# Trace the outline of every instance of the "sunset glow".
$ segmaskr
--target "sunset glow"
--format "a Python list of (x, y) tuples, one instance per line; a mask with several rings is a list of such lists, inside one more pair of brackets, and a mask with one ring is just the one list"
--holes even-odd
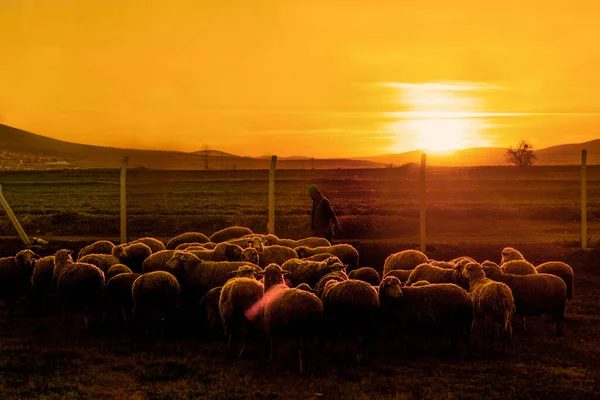
[(509, 0), (494, 5), (472, 0), (460, 3), (437, 0), (425, 3), (291, 0), (268, 2), (227, 2), (150, 0), (142, 7), (138, 1), (39, 1), (3, 0), (0, 13), (0, 89), (0, 123), (58, 139), (105, 146), (168, 150), (195, 151), (207, 147), (236, 154), (254, 156), (269, 154), (326, 157), (364, 156), (418, 149), (445, 151), (472, 146), (511, 146), (525, 137), (539, 148), (566, 142), (579, 142), (597, 138), (600, 121), (600, 81), (598, 74), (600, 26), (597, 22), (599, 7), (595, 2), (546, 6), (541, 13), (538, 3)]

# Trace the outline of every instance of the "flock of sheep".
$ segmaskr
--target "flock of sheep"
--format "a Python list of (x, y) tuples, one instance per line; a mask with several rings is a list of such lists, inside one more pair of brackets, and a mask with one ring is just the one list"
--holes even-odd
[(31, 296), (45, 312), (47, 303), (56, 299), (64, 324), (76, 313), (81, 313), (87, 329), (89, 315), (95, 312), (100, 322), (110, 316), (134, 322), (146, 330), (167, 325), (182, 311), (204, 316), (210, 329), (223, 329), (231, 347), (235, 338), (241, 347), (239, 355), (244, 354), (247, 332), (254, 331), (264, 334), (270, 344), (270, 361), (279, 341), (291, 341), (297, 346), (301, 372), (304, 364), (303, 349), (316, 338), (320, 346), (329, 341), (355, 342), (357, 362), (367, 359), (372, 341), (379, 332), (386, 332), (386, 338), (400, 338), (404, 343), (424, 334), (441, 335), (453, 344), (467, 346), (473, 338), (488, 337), (491, 352), (496, 340), (501, 340), (503, 351), (512, 337), (512, 323), (518, 315), (526, 331), (525, 317), (547, 314), (555, 321), (557, 337), (564, 334), (565, 306), (573, 293), (573, 269), (563, 262), (548, 262), (535, 267), (515, 249), (507, 248), (502, 251), (500, 265), (487, 260), (481, 264), (466, 256), (449, 261), (437, 261), (416, 250), (405, 250), (391, 255), (385, 260), (382, 279), (375, 269), (368, 267), (359, 268), (359, 253), (353, 246), (346, 244), (331, 245), (326, 239), (313, 237), (297, 240), (281, 239), (273, 235), (254, 234), (249, 228), (235, 226), (221, 230), (208, 237), (202, 233), (188, 232), (173, 238), (166, 244), (154, 238), (144, 238), (116, 246), (108, 241), (99, 241), (81, 249), (73, 261), (73, 251), (64, 249), (51, 256), (41, 258), (29, 249), (21, 251), (13, 257), (0, 258), (0, 299), (6, 302), (10, 322), (18, 300), (25, 295)]

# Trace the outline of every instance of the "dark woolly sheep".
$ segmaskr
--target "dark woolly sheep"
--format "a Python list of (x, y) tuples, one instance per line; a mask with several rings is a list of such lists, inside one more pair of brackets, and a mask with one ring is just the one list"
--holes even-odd
[(14, 310), (18, 299), (28, 291), (31, 286), (31, 280), (35, 265), (36, 259), (40, 257), (30, 250), (23, 250), (11, 257), (0, 258), (0, 299), (5, 301), (8, 309), (8, 321), (13, 322)]
[(538, 265), (536, 269), (538, 273), (542, 273), (554, 275), (559, 277), (565, 282), (567, 290), (566, 295), (567, 300), (571, 300), (572, 298), (574, 287), (574, 273), (572, 268), (567, 264), (563, 262), (555, 261), (551, 261)]
[(78, 262), (86, 263), (91, 264), (96, 266), (100, 269), (106, 274), (110, 267), (120, 263), (119, 259), (111, 255), (103, 254), (87, 254), (79, 259)]
[(501, 252), (501, 262), (500, 264), (501, 266), (507, 262), (517, 260), (525, 260), (524, 256), (517, 250), (511, 247), (505, 247)]
[(185, 243), (191, 243), (195, 242), (200, 243), (206, 243), (210, 241), (208, 237), (204, 234), (199, 232), (187, 232), (174, 237), (167, 242), (166, 247), (167, 250), (175, 250), (178, 245)]
[(142, 272), (144, 273), (165, 270), (165, 264), (172, 258), (176, 251), (177, 250), (163, 250), (153, 254), (144, 260), (142, 267)]
[(33, 291), (36, 301), (41, 301), (41, 312), (44, 313), (47, 307), (48, 298), (55, 293), (56, 286), (53, 282), (53, 277), (55, 261), (55, 256), (48, 256), (38, 259), (35, 263), (31, 280)]
[(327, 239), (319, 237), (307, 237), (309, 238), (298, 239), (300, 240), (286, 239), (281, 239), (276, 243), (272, 243), (292, 248), (300, 247), (303, 246), (311, 248), (322, 247), (328, 247), (332, 245)]
[(304, 258), (304, 260), (315, 261), (324, 261), (330, 258), (336, 258), (341, 263), (342, 263), (341, 260), (332, 254), (328, 253), (321, 253), (308, 257)]
[(464, 276), (469, 280), (471, 295), (473, 302), (474, 319), (472, 326), (472, 333), (475, 334), (476, 329), (480, 326), (486, 327), (489, 332), (490, 341), (489, 352), (493, 351), (493, 345), (499, 333), (502, 340), (502, 346), (503, 352), (506, 352), (506, 345), (508, 341), (512, 340), (512, 318), (515, 311), (515, 301), (511, 290), (506, 284), (486, 278), (482, 266), (477, 263), (468, 263), (463, 272)]
[(227, 281), (222, 287), (219, 303), (219, 310), (225, 333), (228, 338), (228, 349), (231, 348), (233, 337), (240, 332), (242, 342), (240, 351), (238, 356), (242, 356), (245, 350), (246, 336), (252, 325), (258, 325), (260, 321), (259, 315), (253, 315), (249, 312), (251, 308), (256, 307), (260, 302), (264, 293), (264, 288), (262, 283), (253, 278), (241, 277), (237, 277)]
[(504, 274), (501, 269), (493, 266), (487, 266), (482, 268), (489, 279), (504, 283), (511, 289), (514, 299), (517, 314), (523, 317), (524, 327), (526, 328), (525, 321), (525, 317), (532, 316), (540, 316), (544, 314), (550, 315), (554, 320), (556, 327), (556, 336), (564, 336), (565, 307), (566, 303), (566, 286), (564, 281), (557, 276), (543, 273), (524, 275)]
[(335, 271), (330, 273), (329, 273), (321, 278), (315, 286), (316, 293), (320, 298), (326, 287), (327, 282), (331, 280), (338, 282), (347, 281), (349, 278), (344, 271)]
[(270, 345), (269, 363), (271, 362), (276, 351), (276, 343), (284, 340), (293, 342), (298, 351), (300, 373), (304, 372), (304, 360), (303, 351), (318, 334), (323, 316), (323, 305), (317, 296), (307, 291), (287, 288), (283, 282), (283, 278), (286, 273), (277, 264), (271, 264), (263, 271), (266, 292), (262, 300), (264, 326)]
[(156, 271), (140, 275), (134, 282), (132, 288), (132, 292), (134, 304), (133, 313), (133, 317), (141, 323), (146, 329), (147, 334), (151, 323), (158, 321), (160, 324), (160, 330), (164, 336), (164, 324), (173, 317), (179, 305), (181, 288), (177, 280), (171, 273), (163, 271)]
[(467, 256), (460, 256), (449, 261), (452, 263), (456, 265), (460, 264), (458, 263), (462, 263), (466, 262), (467, 263), (463, 265), (465, 265), (471, 262), (475, 262), (477, 261), (472, 258)]
[(311, 286), (305, 283), (302, 283), (295, 287), (295, 289), (306, 291), (315, 294), (317, 294), (316, 290), (312, 289)]
[(323, 277), (329, 273), (336, 271), (345, 271), (346, 266), (340, 263), (338, 257), (333, 257), (321, 262), (295, 258), (282, 263), (281, 268), (289, 272), (286, 278), (290, 281), (291, 286), (296, 286), (302, 283), (306, 283), (311, 286), (315, 286), (319, 281)]
[(447, 269), (434, 266), (427, 264), (421, 264), (414, 269), (405, 283), (410, 286), (413, 283), (421, 280), (425, 280), (431, 283), (453, 283), (467, 290), (469, 286), (468, 280), (463, 276), (462, 272), (464, 268), (460, 265), (456, 266), (452, 269)]
[(302, 246), (295, 248), (299, 258), (306, 258), (316, 254), (325, 253), (332, 254), (340, 259), (342, 263), (348, 266), (346, 271), (351, 271), (359, 267), (359, 253), (354, 247), (348, 244), (339, 244), (335, 245), (312, 248)]
[(298, 255), (295, 250), (285, 246), (276, 245), (268, 246), (264, 246), (260, 241), (255, 238), (252, 244), (252, 247), (257, 250), (259, 262), (258, 265), (263, 268), (273, 263), (281, 266), (287, 261), (293, 259), (297, 259)]
[(384, 263), (384, 275), (391, 271), (396, 270), (410, 270), (414, 269), (419, 265), (424, 263), (428, 263), (428, 257), (423, 253), (417, 250), (410, 249), (395, 253), (387, 257)]
[(425, 280), (420, 280), (416, 282), (411, 284), (410, 286), (412, 287), (416, 287), (430, 285), (431, 283)]
[(152, 251), (150, 247), (143, 243), (135, 243), (127, 245), (119, 245), (114, 247), (112, 253), (119, 261), (119, 263), (127, 265), (133, 272), (139, 273), (143, 271), (143, 264), (146, 259), (152, 255)]
[[(219, 301), (223, 286), (219, 286), (209, 290), (202, 298), (200, 305), (200, 309), (204, 311), (206, 315), (206, 319), (207, 325), (209, 330), (213, 331), (217, 329), (216, 324), (218, 323), (222, 327), (219, 308)], [(220, 330), (222, 335), (223, 330)]]
[(378, 272), (374, 269), (369, 267), (362, 267), (349, 273), (348, 276), (349, 279), (355, 279), (363, 281), (368, 283), (374, 286), (379, 286), (381, 279)]
[(196, 308), (204, 294), (214, 287), (223, 286), (231, 277), (230, 273), (245, 265), (249, 265), (260, 271), (258, 266), (245, 262), (237, 262), (231, 261), (219, 262), (200, 260), (195, 254), (185, 251), (181, 252), (176, 252), (173, 256), (165, 265), (165, 270), (173, 274), (178, 280), (181, 286), (183, 300), (189, 305)]
[(429, 264), (438, 267), (446, 269), (452, 269), (456, 267), (456, 264), (455, 264), (451, 262), (443, 261), (431, 260), (427, 263)]
[(537, 274), (538, 272), (534, 266), (534, 265), (524, 260), (512, 260), (514, 261), (509, 261), (502, 264), (501, 268), (503, 273), (519, 275)]
[(392, 270), (385, 274), (383, 278), (390, 276), (396, 277), (398, 279), (404, 284), (407, 282), (409, 277), (412, 272), (412, 270)]
[(191, 250), (188, 247), (188, 250), (195, 255), (200, 259), (208, 261), (242, 261), (243, 249), (239, 246), (229, 243), (218, 243), (214, 249)]
[(233, 227), (228, 227), (220, 230), (212, 234), (209, 238), (210, 242), (218, 243), (225, 242), (234, 239), (242, 238), (244, 236), (253, 234), (252, 230), (246, 227), (236, 226), (231, 226)]
[(339, 336), (356, 343), (356, 362), (367, 361), (371, 343), (378, 328), (379, 312), (379, 300), (377, 290), (368, 283), (358, 280), (348, 280), (340, 282), (330, 280), (326, 285), (321, 297), (324, 309), (324, 317), (325, 331), (330, 338)]
[(451, 338), (452, 343), (458, 344), (461, 340), (468, 345), (473, 317), (473, 308), (472, 301), (467, 291), (454, 284), (435, 284), (419, 286), (402, 286), (400, 281), (392, 276), (388, 276), (380, 283), (378, 295), (382, 313), (382, 321), (388, 328), (398, 332), (405, 341), (408, 336), (415, 337), (420, 337), (425, 334), (434, 336), (441, 334)]
[(105, 277), (103, 271), (94, 265), (85, 263), (78, 262), (72, 263), (64, 268), (58, 277), (57, 286), (57, 295), (61, 310), (63, 323), (65, 323), (73, 313), (82, 311), (86, 330), (88, 327), (88, 313), (93, 312), (102, 313), (105, 297)]
[(193, 242), (189, 243), (183, 243), (177, 246), (175, 249), (177, 251), (187, 250), (188, 248), (193, 247), (204, 248), (204, 246), (202, 243), (196, 242)]
[(106, 273), (105, 276), (107, 282), (113, 277), (119, 274), (126, 273), (132, 273), (132, 271), (130, 268), (123, 264), (116, 264), (112, 266), (111, 266)]
[(129, 272), (116, 275), (108, 280), (106, 287), (108, 301), (107, 304), (107, 315), (109, 310), (118, 310), (125, 321), (131, 320), (132, 316), (134, 303), (133, 299), (132, 288), (135, 281), (142, 274)]
[(77, 258), (78, 261), (84, 256), (88, 254), (105, 254), (112, 255), (112, 250), (115, 245), (111, 241), (105, 240), (100, 240), (82, 248), (79, 252)]
[(143, 237), (145, 238), (140, 238), (133, 241), (128, 244), (138, 243), (142, 243), (146, 245), (151, 249), (152, 253), (155, 253), (166, 249), (165, 244), (161, 241), (155, 238), (149, 237)]

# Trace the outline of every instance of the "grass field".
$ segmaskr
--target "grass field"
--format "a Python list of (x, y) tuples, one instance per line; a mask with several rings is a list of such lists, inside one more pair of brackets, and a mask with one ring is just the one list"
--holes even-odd
[[(296, 375), (296, 359), (283, 353), (269, 366), (260, 340), (250, 340), (248, 354), (241, 360), (224, 358), (225, 341), (190, 326), (180, 330), (166, 342), (131, 337), (124, 327), (114, 322), (105, 326), (95, 323), (88, 332), (74, 326), (62, 327), (55, 309), (42, 316), (24, 299), (12, 326), (0, 319), (0, 392), (3, 398), (134, 398), (172, 399), (199, 398), (234, 399), (422, 399), (495, 399), (597, 398), (600, 391), (600, 297), (600, 255), (594, 239), (591, 251), (576, 250), (579, 233), (579, 169), (541, 167), (521, 172), (508, 168), (429, 169), (428, 255), (439, 260), (467, 254), (479, 260), (499, 260), (502, 247), (515, 244), (534, 265), (549, 260), (567, 261), (575, 270), (575, 295), (567, 307), (566, 338), (554, 338), (552, 325), (545, 317), (532, 319), (534, 339), (531, 343), (518, 328), (508, 355), (487, 357), (481, 352), (469, 351), (463, 361), (445, 355), (442, 344), (416, 340), (409, 355), (378, 340), (372, 360), (365, 366), (354, 367), (342, 348), (326, 346), (324, 354), (309, 359), (307, 376)], [(309, 235), (310, 200), (304, 191), (311, 181), (320, 185), (339, 213), (345, 233), (339, 240), (354, 243), (361, 254), (361, 264), (381, 269), (386, 255), (407, 248), (414, 248), (418, 240), (418, 169), (409, 168), (384, 170), (281, 171), (277, 173), (276, 232), (279, 236), (298, 237)], [(128, 214), (129, 236), (169, 237), (187, 230), (211, 231), (233, 224), (247, 225), (256, 231), (265, 231), (267, 216), (267, 171), (186, 172), (129, 171), (128, 178)], [(62, 247), (76, 248), (97, 238), (118, 238), (118, 171), (3, 174), (4, 194), (29, 234), (52, 239), (48, 253)], [(597, 239), (600, 192), (600, 168), (588, 168), (590, 236)], [(13, 254), (20, 247), (17, 239), (4, 239), (0, 247), (2, 255)], [(6, 217), (2, 218), (0, 235), (15, 236)]]

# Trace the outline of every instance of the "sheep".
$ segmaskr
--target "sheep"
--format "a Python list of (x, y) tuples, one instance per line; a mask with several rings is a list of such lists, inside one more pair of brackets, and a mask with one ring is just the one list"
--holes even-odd
[(31, 278), (31, 282), (34, 295), (37, 299), (42, 301), (41, 312), (44, 313), (47, 306), (47, 301), (51, 294), (55, 293), (55, 286), (52, 279), (55, 262), (55, 256), (48, 256), (36, 260), (33, 271), (33, 274)]
[(127, 245), (119, 245), (114, 247), (111, 254), (118, 259), (120, 263), (127, 265), (132, 271), (138, 273), (143, 271), (143, 264), (144, 260), (152, 255), (152, 251), (150, 247), (143, 243), (135, 243)]
[(346, 244), (339, 244), (331, 246), (324, 246), (313, 248), (302, 246), (295, 248), (299, 258), (306, 258), (319, 253), (328, 253), (332, 254), (340, 259), (342, 263), (348, 265), (347, 269), (350, 271), (357, 269), (359, 266), (359, 253), (353, 246)]
[(64, 271), (66, 269), (73, 263), (72, 255), (73, 251), (66, 249), (60, 249), (55, 254), (55, 264), (53, 272), (53, 283), (56, 287), (58, 284), (58, 280), (60, 276)]
[(406, 282), (406, 284), (410, 286), (411, 284), (421, 280), (425, 280), (431, 283), (453, 283), (465, 289), (468, 289), (468, 280), (462, 275), (463, 267), (459, 265), (454, 267), (453, 269), (447, 269), (434, 266), (427, 264), (421, 264), (414, 269), (409, 276)]
[(315, 292), (320, 298), (325, 289), (327, 282), (331, 280), (341, 282), (350, 279), (342, 269), (341, 271), (337, 271), (331, 272), (324, 276), (319, 280), (315, 286)]
[(242, 261), (247, 261), (257, 265), (259, 264), (259, 260), (260, 258), (258, 250), (253, 247), (248, 247), (243, 249), (242, 254)]
[(344, 270), (346, 266), (338, 262), (338, 258), (329, 258), (328, 260), (320, 262), (294, 258), (285, 262), (281, 266), (282, 269), (288, 271), (287, 279), (289, 280), (292, 286), (296, 286), (301, 283), (306, 283), (311, 286), (315, 286), (321, 278), (331, 272)]
[(215, 248), (217, 244), (217, 243), (212, 242), (208, 242), (202, 245), (202, 246), (204, 249), (211, 250)]
[(411, 270), (415, 268), (419, 265), (425, 263), (429, 261), (427, 256), (423, 253), (417, 250), (405, 250), (400, 252), (392, 254), (385, 259), (384, 266), (384, 275), (393, 270)]
[(457, 285), (449, 283), (431, 284), (416, 286), (402, 286), (401, 281), (392, 275), (384, 278), (379, 286), (378, 298), (381, 308), (381, 322), (393, 330), (398, 329), (404, 342), (408, 336), (421, 335), (425, 333), (433, 334), (441, 332), (451, 337), (451, 344), (463, 339), (468, 345), (473, 317), (473, 303), (467, 291)]
[(430, 260), (428, 263), (433, 266), (434, 266), (447, 269), (452, 269), (456, 267), (456, 264), (455, 264), (451, 262), (442, 261)]
[(489, 329), (490, 335), (490, 343), (489, 352), (491, 353), (495, 339), (499, 336), (502, 338), (502, 347), (504, 354), (506, 351), (506, 346), (507, 342), (512, 340), (512, 318), (516, 309), (514, 296), (509, 286), (503, 283), (494, 281), (486, 277), (486, 275), (481, 265), (477, 263), (470, 263), (465, 266), (464, 275), (469, 281), (471, 296), (473, 300), (473, 306), (474, 318), (472, 326), (472, 333), (482, 323)]
[(82, 248), (78, 253), (77, 260), (80, 260), (84, 256), (88, 254), (108, 254), (108, 255), (112, 254), (112, 250), (115, 245), (111, 241), (105, 240), (100, 240)]
[(174, 237), (167, 242), (166, 247), (167, 250), (174, 250), (179, 245), (183, 243), (190, 243), (195, 242), (202, 243), (206, 243), (210, 241), (208, 237), (204, 234), (199, 232), (187, 232)]
[(535, 267), (530, 263), (524, 260), (514, 260), (512, 261), (508, 261), (502, 264), (501, 268), (503, 273), (519, 275), (537, 274), (538, 273)]
[(330, 258), (334, 257), (339, 260), (340, 264), (341, 262), (341, 260), (332, 254), (328, 253), (318, 253), (320, 254), (316, 254), (309, 257), (304, 258), (305, 260), (314, 261), (324, 261)]
[(165, 244), (161, 241), (157, 239), (150, 237), (143, 237), (145, 238), (140, 238), (130, 242), (130, 243), (127, 244), (141, 243), (146, 244), (151, 249), (152, 253), (155, 253), (166, 249)]
[(332, 245), (327, 239), (319, 237), (307, 237), (309, 238), (298, 239), (300, 240), (286, 239), (280, 239), (276, 244), (292, 248), (303, 246), (311, 248), (322, 247), (328, 247)]
[(373, 286), (379, 286), (381, 279), (378, 272), (374, 269), (369, 267), (364, 267), (351, 271), (348, 275), (348, 279), (354, 279), (361, 280), (370, 284)]
[(265, 293), (261, 303), (263, 322), (270, 346), (269, 362), (271, 362), (275, 353), (276, 342), (283, 340), (292, 340), (297, 348), (300, 374), (304, 372), (304, 364), (303, 349), (309, 344), (319, 331), (324, 312), (323, 304), (319, 298), (312, 293), (303, 290), (292, 288), (287, 288), (283, 282), (283, 277), (287, 273), (274, 263), (267, 266), (262, 274), (265, 282)]
[(106, 275), (107, 270), (112, 266), (120, 263), (119, 259), (111, 255), (103, 254), (88, 254), (78, 259), (78, 262), (86, 263), (94, 265), (101, 269)]
[(121, 273), (109, 279), (106, 285), (106, 291), (108, 300), (107, 305), (107, 311), (111, 308), (119, 309), (124, 320), (127, 321), (131, 319), (134, 305), (133, 299), (132, 288), (135, 281), (142, 274), (128, 272), (130, 273)]
[(477, 261), (472, 258), (467, 256), (460, 256), (449, 261), (457, 266), (459, 263), (467, 261), (467, 263), (474, 262), (476, 262)]
[(411, 284), (410, 286), (412, 287), (416, 287), (430, 285), (431, 283), (426, 280), (420, 280), (416, 282)]
[(511, 247), (505, 247), (501, 252), (501, 261), (500, 265), (502, 266), (505, 263), (509, 261), (518, 260), (525, 260), (524, 256), (517, 250)]
[(252, 247), (256, 250), (258, 254), (259, 266), (264, 268), (270, 264), (274, 263), (281, 266), (288, 260), (300, 258), (295, 250), (285, 246), (276, 245), (268, 246), (263, 246), (262, 242), (256, 238), (253, 241)]
[(176, 278), (170, 273), (163, 271), (154, 271), (139, 276), (134, 282), (132, 288), (132, 295), (134, 304), (133, 311), (133, 317), (146, 328), (146, 333), (148, 333), (149, 327), (149, 321), (156, 320), (160, 321), (161, 327), (161, 334), (164, 335), (164, 323), (174, 315), (179, 305), (181, 290), (180, 286)]
[(14, 310), (18, 299), (27, 292), (31, 285), (31, 280), (35, 266), (36, 258), (40, 258), (32, 251), (27, 249), (19, 252), (13, 257), (0, 258), (0, 299), (5, 300), (8, 310), (8, 321), (12, 323), (14, 315)]
[[(228, 338), (228, 349), (230, 349), (233, 337), (237, 332), (241, 332), (241, 338), (242, 342), (240, 351), (238, 357), (242, 356), (245, 350), (246, 336), (252, 324), (257, 324), (259, 321), (256, 316), (249, 313), (250, 309), (260, 303), (264, 293), (264, 287), (262, 283), (253, 278), (245, 277), (237, 277), (227, 281), (222, 288), (219, 300), (219, 310), (225, 333)], [(243, 265), (240, 269), (244, 268)]]
[(67, 262), (58, 276), (57, 285), (57, 296), (61, 311), (63, 324), (66, 322), (71, 314), (82, 309), (85, 329), (88, 329), (88, 312), (95, 309), (98, 313), (102, 312), (105, 296), (105, 276), (103, 271), (95, 265), (80, 262), (72, 263)]
[(189, 243), (183, 243), (178, 245), (175, 249), (175, 250), (179, 251), (183, 250), (187, 250), (188, 248), (193, 247), (204, 248), (203, 244), (198, 242), (191, 242)]
[(412, 272), (412, 270), (392, 270), (385, 274), (384, 274), (383, 278), (390, 276), (396, 277), (398, 279), (403, 283), (406, 283), (409, 277)]
[(178, 280), (182, 289), (182, 295), (187, 303), (193, 306), (197, 306), (206, 292), (215, 287), (224, 285), (230, 277), (229, 273), (233, 271), (237, 271), (240, 266), (249, 265), (260, 271), (259, 267), (247, 262), (217, 262), (202, 260), (192, 253), (184, 251), (180, 252), (175, 252), (171, 258), (165, 265), (165, 270), (173, 274)]
[(295, 289), (296, 289), (305, 291), (316, 294), (317, 293), (316, 290), (312, 289), (311, 286), (305, 283), (302, 283), (295, 287)]
[(326, 327), (326, 333), (330, 335), (340, 334), (347, 339), (353, 339), (356, 344), (356, 360), (359, 364), (362, 360), (367, 361), (370, 345), (377, 328), (377, 322), (379, 318), (379, 299), (378, 294), (374, 287), (364, 281), (350, 279), (340, 282), (332, 280), (326, 283), (325, 288), (321, 296), (324, 310), (324, 320)]
[(209, 249), (195, 250), (188, 250), (199, 258), (208, 261), (242, 261), (242, 257), (243, 249), (239, 246), (232, 244), (224, 242), (216, 245), (214, 249), (210, 250)]
[(144, 260), (142, 267), (142, 272), (144, 273), (162, 270), (165, 270), (164, 266), (166, 262), (170, 260), (176, 251), (174, 250), (163, 250), (153, 254)]
[(516, 314), (520, 315), (523, 319), (524, 328), (526, 329), (525, 321), (525, 317), (530, 316), (539, 316), (543, 314), (548, 314), (553, 318), (556, 328), (556, 336), (564, 336), (564, 329), (566, 294), (566, 284), (562, 279), (554, 275), (543, 273), (524, 275), (504, 274), (501, 269), (494, 266), (487, 266), (483, 268), (487, 278), (504, 283), (511, 289), (513, 295), (516, 308)]
[(551, 274), (559, 277), (565, 282), (567, 290), (566, 295), (567, 300), (571, 300), (572, 298), (574, 287), (574, 273), (572, 268), (567, 264), (563, 262), (555, 261), (551, 261), (538, 265), (536, 268), (537, 272), (540, 273)]
[(483, 267), (490, 266), (494, 266), (500, 268), (500, 265), (494, 262), (489, 260), (485, 260), (481, 265)]
[(200, 305), (200, 309), (206, 313), (206, 321), (209, 329), (214, 331), (217, 321), (221, 322), (219, 307), (219, 301), (223, 286), (219, 286), (209, 290), (202, 298)]
[(214, 233), (209, 237), (209, 241), (217, 243), (225, 242), (229, 240), (240, 238), (244, 236), (253, 234), (252, 230), (246, 227), (236, 226), (231, 226), (233, 227), (228, 227), (220, 230)]
[(119, 274), (126, 273), (132, 273), (132, 271), (130, 268), (123, 264), (116, 264), (112, 266), (111, 266), (106, 273), (105, 276), (107, 282), (113, 277)]

